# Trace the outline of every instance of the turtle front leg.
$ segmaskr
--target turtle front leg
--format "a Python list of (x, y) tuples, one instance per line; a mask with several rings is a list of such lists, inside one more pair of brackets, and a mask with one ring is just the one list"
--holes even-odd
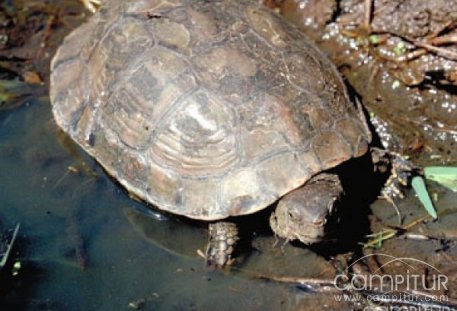
[(209, 224), (209, 236), (208, 243), (205, 255), (205, 259), (208, 266), (212, 266), (221, 267), (232, 265), (236, 260), (232, 257), (237, 243), (239, 239), (238, 233), (238, 229), (236, 224), (231, 222), (217, 222)]
[(388, 172), (389, 176), (381, 192), (383, 197), (389, 201), (393, 202), (396, 197), (403, 198), (404, 196), (402, 189), (410, 185), (412, 177), (416, 175), (420, 175), (420, 169), (406, 158), (400, 154), (395, 152), (372, 147), (371, 152), (373, 162), (375, 170), (383, 174)]

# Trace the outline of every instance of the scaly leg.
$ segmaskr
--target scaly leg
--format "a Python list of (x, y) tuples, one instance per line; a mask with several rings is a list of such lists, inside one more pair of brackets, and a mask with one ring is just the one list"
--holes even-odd
[(223, 267), (228, 265), (232, 265), (236, 260), (232, 257), (237, 243), (239, 239), (237, 226), (235, 223), (227, 222), (217, 222), (209, 224), (209, 238), (205, 256), (206, 261), (207, 265), (213, 265), (217, 267)]

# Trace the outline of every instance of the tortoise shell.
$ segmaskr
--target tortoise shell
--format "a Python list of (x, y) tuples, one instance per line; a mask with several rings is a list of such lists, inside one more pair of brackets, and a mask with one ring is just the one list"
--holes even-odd
[(52, 61), (51, 88), (50, 93), (53, 112), (57, 124), (91, 155), (130, 192), (166, 211), (197, 219), (212, 220), (252, 213), (263, 209), (287, 193), (301, 186), (315, 174), (366, 153), (371, 137), (360, 108), (349, 100), (343, 82), (334, 66), (301, 32), (288, 24), (279, 16), (253, 1), (137, 0), (125, 1), (115, 0), (67, 37)]

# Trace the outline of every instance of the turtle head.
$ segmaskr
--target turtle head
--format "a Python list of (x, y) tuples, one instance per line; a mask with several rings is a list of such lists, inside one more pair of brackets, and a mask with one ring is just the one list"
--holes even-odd
[(276, 235), (287, 240), (299, 240), (305, 244), (311, 244), (322, 241), (325, 236), (327, 219), (334, 213), (335, 205), (343, 192), (341, 184), (337, 176), (330, 174), (319, 174), (311, 179), (302, 187), (294, 190), (283, 197), (279, 202), (275, 210), (270, 217), (270, 226)]

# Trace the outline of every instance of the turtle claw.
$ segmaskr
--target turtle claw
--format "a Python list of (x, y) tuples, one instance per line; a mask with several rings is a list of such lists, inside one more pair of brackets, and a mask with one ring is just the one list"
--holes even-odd
[(232, 265), (236, 260), (232, 257), (236, 245), (239, 239), (238, 234), (238, 229), (236, 224), (228, 222), (217, 222), (209, 225), (209, 239), (205, 255), (206, 265), (209, 266), (223, 267)]
[(402, 218), (398, 207), (394, 201), (398, 198), (402, 199), (405, 197), (404, 188), (409, 186), (411, 184), (411, 180), (414, 175), (420, 174), (420, 168), (415, 165), (404, 156), (398, 153), (377, 148), (372, 148), (372, 157), (375, 168), (375, 171), (382, 173), (391, 172), (381, 191), (380, 198), (387, 200), (395, 209), (400, 225), (402, 221)]
[(393, 152), (389, 152), (390, 164), (391, 168), (390, 171), (390, 175), (385, 184), (381, 192), (382, 196), (392, 201), (397, 198), (403, 199), (405, 197), (404, 192), (404, 188), (410, 185), (412, 177), (420, 172), (420, 169), (411, 162), (404, 156), (400, 154)]
[(373, 147), (371, 150), (372, 159), (374, 164), (375, 171), (382, 173), (391, 172), (381, 192), (381, 196), (392, 200), (395, 198), (404, 198), (403, 188), (409, 186), (414, 175), (420, 174), (420, 169), (404, 156), (398, 153)]

